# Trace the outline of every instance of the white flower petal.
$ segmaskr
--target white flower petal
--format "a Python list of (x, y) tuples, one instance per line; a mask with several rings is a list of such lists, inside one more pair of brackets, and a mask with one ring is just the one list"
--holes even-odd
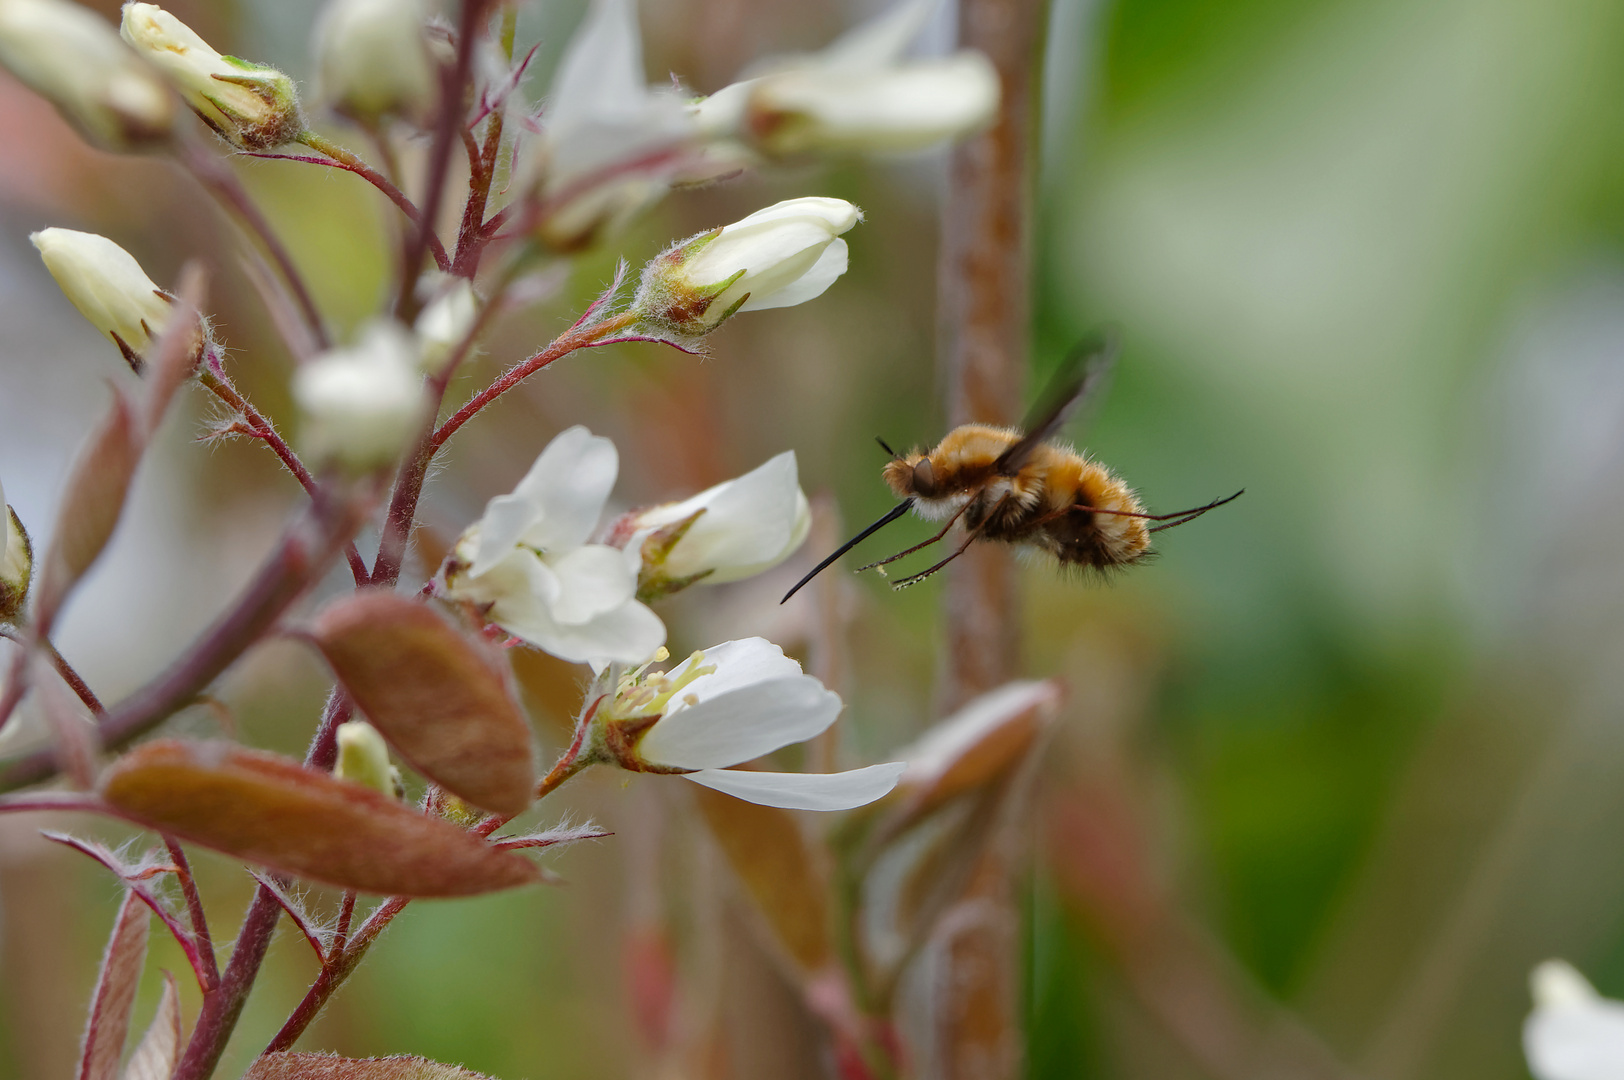
[(834, 236), (850, 231), (863, 217), (855, 205), (845, 200), (835, 198), (810, 196), (784, 200), (757, 211), (723, 229), (724, 235), (733, 230), (742, 230), (753, 226), (801, 220), (820, 221)]
[(751, 472), (711, 488), (683, 502), (653, 508), (638, 515), (640, 534), (684, 519), (703, 508), (704, 512), (671, 550), (662, 569), (667, 577), (681, 578), (708, 570), (704, 584), (718, 584), (750, 577), (786, 558), (805, 536), (797, 536), (805, 499), (798, 486), (797, 465), (793, 450), (778, 455)]
[(630, 0), (595, 0), (566, 48), (546, 100), (549, 125), (586, 125), (611, 114), (638, 112), (646, 95), (639, 30), (635, 10)]
[(940, 6), (941, 0), (903, 0), (884, 13), (846, 32), (814, 57), (818, 65), (845, 71), (858, 71), (886, 66), (896, 61), (907, 47), (922, 31)]
[[(716, 668), (712, 673), (699, 676), (687, 684), (675, 707), (685, 708), (680, 699), (691, 696), (698, 701), (703, 702), (742, 687), (773, 679), (789, 679), (802, 675), (801, 664), (785, 655), (779, 646), (761, 637), (750, 637), (727, 642), (701, 650), (698, 666)], [(667, 679), (680, 680), (696, 663), (691, 655), (667, 673)]]
[(598, 666), (615, 662), (632, 664), (644, 662), (665, 642), (665, 628), (659, 617), (643, 604), (631, 601), (580, 623), (563, 624), (555, 620), (544, 603), (524, 604), (509, 600), (498, 603), (491, 611), (491, 619), (504, 630), (561, 659)]
[(632, 600), (636, 592), (637, 576), (635, 567), (629, 565), (621, 550), (602, 545), (585, 545), (547, 562), (557, 576), (562, 589), (550, 608), (553, 618), (564, 625), (584, 623)]
[(837, 238), (827, 245), (814, 263), (795, 280), (772, 292), (755, 293), (740, 307), (741, 311), (761, 310), (798, 305), (815, 298), (825, 292), (848, 269), (848, 249), (845, 241)]
[(618, 454), (610, 439), (594, 436), (579, 424), (559, 434), (546, 447), (511, 494), (495, 497), (488, 503), (480, 523), (480, 530), (470, 575), (477, 577), (485, 573), (520, 542), (546, 550), (566, 550), (582, 545), (595, 527), (618, 473)]
[(905, 767), (903, 763), (893, 762), (832, 774), (798, 774), (709, 769), (683, 774), (684, 778), (749, 802), (790, 809), (832, 811), (849, 809), (868, 804), (884, 796), (895, 786)]
[(650, 763), (688, 769), (725, 767), (747, 761), (820, 734), (834, 722), (842, 707), (839, 696), (808, 675), (789, 678), (773, 679), (734, 689), (696, 704), (669, 712), (648, 731), (636, 748), (639, 756)]

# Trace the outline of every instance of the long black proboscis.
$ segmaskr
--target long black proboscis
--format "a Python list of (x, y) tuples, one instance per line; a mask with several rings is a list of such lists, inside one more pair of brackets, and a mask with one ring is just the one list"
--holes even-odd
[(904, 500), (882, 517), (850, 539), (818, 564), (788, 591), (779, 603), (784, 603), (818, 574), (859, 543), (881, 528), (905, 514), (913, 505), (914, 500), (909, 498)]

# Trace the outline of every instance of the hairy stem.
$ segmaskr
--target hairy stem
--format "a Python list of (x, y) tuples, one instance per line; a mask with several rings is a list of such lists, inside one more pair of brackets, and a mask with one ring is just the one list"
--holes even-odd
[(205, 990), (211, 990), (218, 984), (220, 975), (202, 902), (189, 862), (179, 842), (165, 833), (162, 838), (171, 857), (187, 908), (199, 960), (203, 967)]
[(304, 131), (297, 141), (325, 156), (330, 161), (278, 154), (257, 154), (248, 156), (275, 158), (284, 156), (290, 160), (330, 165), (350, 171), (361, 177), (376, 188), (394, 203), (422, 234), (428, 237), (429, 247), (441, 271), (451, 271), (451, 262), (443, 245), (433, 231), (432, 224), (423, 216), (423, 212), (391, 181), (361, 158), (346, 148), (312, 131)]
[[(246, 400), (223, 373), (205, 366), (198, 373), (199, 381), (223, 402), (242, 416), (247, 427), (242, 433), (265, 443), (285, 466), (289, 472), (314, 499), (319, 496), (316, 480), (291, 447), (277, 432), (273, 423)], [(356, 584), (363, 584), (367, 576), (366, 566), (354, 542), (350, 541), (345, 544), (345, 556)]]
[(282, 909), (272, 892), (263, 886), (258, 886), (236, 940), (230, 960), (217, 985), (205, 995), (190, 1039), (171, 1080), (207, 1080), (214, 1071), (239, 1018), (270, 943)]
[(183, 147), (182, 159), (193, 175), (257, 237), (288, 286), (315, 343), (321, 349), (330, 348), (330, 340), (310, 291), (286, 248), (231, 169), (225, 162), (195, 142), (189, 142)]

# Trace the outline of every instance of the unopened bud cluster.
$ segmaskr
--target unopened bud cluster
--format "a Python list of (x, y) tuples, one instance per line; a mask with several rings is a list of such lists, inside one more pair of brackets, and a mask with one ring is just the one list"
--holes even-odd
[(631, 310), (645, 323), (685, 338), (708, 334), (735, 312), (794, 306), (819, 296), (848, 269), (848, 246), (840, 237), (862, 219), (861, 210), (847, 201), (833, 198), (811, 197), (780, 201), (735, 223), (678, 242), (650, 262), (644, 270)]
[(130, 2), (123, 10), (121, 35), (137, 53), (162, 72), (196, 114), (217, 133), (241, 149), (269, 150), (295, 139), (305, 128), (293, 80), (279, 70), (218, 53), (188, 26), (156, 4)]

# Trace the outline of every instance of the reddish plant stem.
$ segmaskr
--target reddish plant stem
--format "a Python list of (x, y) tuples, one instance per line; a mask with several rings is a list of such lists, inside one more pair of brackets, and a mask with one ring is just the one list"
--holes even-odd
[(306, 131), (296, 140), (325, 156), (326, 160), (298, 155), (245, 153), (244, 156), (295, 161), (340, 168), (358, 175), (376, 188), (398, 207), (414, 226), (428, 236), (430, 249), (440, 270), (449, 271), (451, 264), (446, 251), (419, 208), (390, 180), (348, 149), (312, 131)]
[(286, 282), (318, 348), (330, 348), (330, 339), (307, 285), (282, 242), (227, 164), (195, 142), (187, 142), (182, 149), (182, 160), (195, 177), (257, 237)]
[(340, 913), (330, 950), (335, 953), (342, 952), (346, 946), (352, 922), (357, 895), (354, 890), (346, 890), (342, 899)]
[[(372, 911), (348, 943), (343, 940), (353, 911), (354, 893), (346, 893), (337, 936), (327, 961), (304, 997), (263, 1053), (283, 1052), (291, 1048), (332, 996), (358, 965), (371, 945), (394, 917), (401, 913), (410, 901), (409, 897), (391, 897)], [(584, 715), (570, 746), (538, 786), (536, 799), (542, 799), (593, 762), (579, 757), (595, 706)], [(471, 831), (486, 838), (515, 816), (492, 815), (481, 822)]]
[[(310, 517), (294, 525), (235, 604), (198, 638), (194, 645), (159, 676), (103, 714), (97, 726), (101, 746), (112, 750), (148, 731), (189, 702), (273, 625), (292, 603), (318, 578), (330, 559), (359, 526), (364, 516), (350, 504), (326, 505), (318, 501)], [(0, 764), (0, 792), (45, 780), (57, 772), (54, 750), (47, 749)]]
[(490, 0), (463, 0), (457, 34), (454, 67), (451, 76), (443, 83), (438, 122), (429, 154), (427, 190), (422, 209), (422, 225), (416, 231), (409, 244), (396, 305), (396, 316), (410, 326), (421, 307), (416, 295), (416, 283), (422, 271), (423, 260), (430, 247), (430, 235), (440, 210), (448, 180), (448, 171), (453, 144), (464, 125), (466, 91), (471, 81), (474, 44)]
[(472, 398), (433, 432), (429, 443), (430, 451), (437, 450), (465, 423), (497, 398), (539, 370), (572, 351), (597, 344), (606, 344), (610, 335), (630, 324), (634, 319), (628, 313), (583, 327), (578, 323), (536, 354), (511, 368)]
[(218, 984), (220, 976), (210, 933), (201, 899), (190, 864), (179, 842), (165, 833), (162, 839), (171, 857), (187, 908), (190, 922), (204, 978), (205, 990), (211, 990)]
[[(198, 373), (199, 381), (229, 407), (241, 414), (249, 429), (241, 432), (266, 444), (276, 455), (290, 473), (313, 498), (319, 496), (316, 480), (302, 461), (276, 430), (273, 423), (246, 400), (222, 372), (205, 367)], [(356, 584), (363, 584), (367, 577), (367, 569), (354, 541), (345, 544), (345, 556)]]
[(171, 1080), (206, 1080), (214, 1071), (239, 1018), (270, 943), (282, 909), (271, 891), (260, 885), (256, 890), (235, 943), (229, 963), (216, 986), (205, 995), (189, 1042)]
[[(44, 651), (61, 677), (92, 713), (99, 715), (105, 712), (105, 707), (83, 678), (61, 654), (49, 639), (41, 639), (35, 644)], [(0, 636), (26, 648), (28, 643), (24, 636), (9, 627), (0, 627)]]
[(488, 239), (482, 228), (503, 133), (504, 119), (502, 112), (497, 112), (490, 118), (483, 146), (471, 165), (473, 173), (470, 191), (459, 230), (452, 273), (471, 280), (477, 271), (480, 258)]

